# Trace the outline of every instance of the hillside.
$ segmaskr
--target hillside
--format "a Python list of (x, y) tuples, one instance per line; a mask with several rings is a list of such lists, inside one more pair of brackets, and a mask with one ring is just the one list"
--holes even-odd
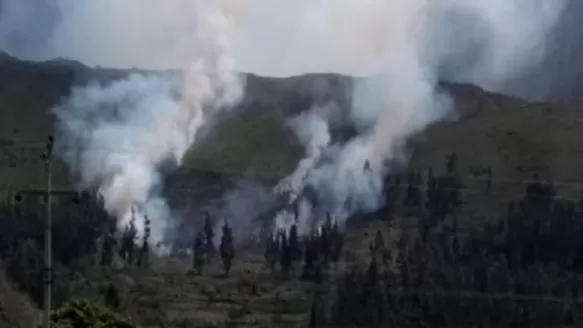
[[(456, 109), (451, 118), (431, 126), (423, 133), (412, 138), (408, 169), (427, 177), (429, 169), (440, 175), (445, 170), (444, 159), (451, 154), (457, 155), (457, 172), (462, 183), (462, 224), (480, 227), (483, 220), (496, 218), (506, 211), (507, 202), (524, 198), (524, 182), (537, 174), (544, 179), (553, 180), (561, 198), (576, 200), (581, 199), (583, 169), (579, 163), (583, 148), (579, 141), (583, 136), (583, 106), (575, 103), (537, 103), (490, 93), (470, 85), (442, 84), (456, 100)], [(232, 274), (227, 278), (221, 276), (217, 258), (202, 278), (187, 274), (192, 261), (154, 261), (148, 270), (98, 268), (86, 263), (88, 270), (81, 277), (65, 278), (61, 281), (72, 294), (99, 299), (104, 285), (114, 282), (122, 294), (122, 310), (147, 327), (186, 327), (215, 326), (220, 322), (242, 327), (306, 326), (314, 295), (333, 294), (334, 282), (322, 285), (272, 278), (262, 258), (263, 249), (251, 249), (238, 252)], [(253, 172), (268, 182), (274, 182), (292, 170), (302, 152), (284, 126), (286, 118), (317, 103), (336, 102), (342, 111), (350, 102), (347, 92), (353, 83), (349, 78), (335, 75), (313, 75), (279, 79), (247, 75), (246, 97), (232, 117), (222, 124), (198, 147), (190, 152), (185, 166), (168, 179), (171, 198), (185, 198), (184, 189), (194, 192), (199, 188), (206, 198), (219, 197), (243, 172)], [(90, 79), (118, 79), (129, 72), (88, 68), (73, 62), (56, 60), (42, 63), (22, 62), (4, 55), (0, 57), (0, 193), (7, 197), (20, 190), (44, 188), (44, 173), (40, 157), (46, 137), (51, 132), (52, 120), (49, 109), (67, 96), (72, 86), (81, 85)], [(396, 231), (410, 224), (398, 217), (389, 223), (365, 222), (347, 232), (345, 251), (338, 273), (354, 264), (361, 267), (367, 263), (369, 242), (376, 231), (383, 231), (391, 242), (398, 238)], [(33, 319), (34, 315), (25, 297), (7, 305), (0, 298), (0, 324), (28, 324), (21, 317)], [(56, 184), (57, 189), (71, 190), (64, 168), (57, 169)], [(0, 275), (0, 294), (15, 293), (12, 286), (3, 282)], [(68, 221), (83, 215), (82, 208), (64, 216)], [(58, 229), (68, 237), (67, 220)], [(492, 173), (492, 187), (488, 188), (488, 168)], [(54, 242), (70, 248), (62, 238)], [(10, 310), (10, 316), (2, 317), (2, 309)], [(66, 279), (76, 280), (77, 285), (68, 285)], [(6, 211), (3, 218), (15, 216)], [(388, 246), (393, 253), (397, 247)]]
[[(579, 197), (579, 184), (583, 169), (579, 162), (583, 149), (580, 144), (583, 120), (579, 104), (532, 103), (527, 101), (486, 92), (473, 86), (446, 84), (444, 86), (455, 97), (456, 107), (451, 119), (430, 126), (424, 134), (414, 137), (409, 166), (412, 170), (442, 169), (445, 156), (453, 153), (457, 154), (460, 173), (465, 187), (464, 200), (470, 203), (485, 204), (484, 199), (474, 199), (476, 191), (482, 190), (485, 183), (484, 169), (491, 168), (494, 182), (492, 203), (485, 206), (491, 209), (510, 199), (517, 199), (513, 193), (523, 190), (518, 181), (530, 179), (535, 172), (543, 178), (559, 181), (564, 197)], [(291, 171), (302, 152), (284, 126), (284, 119), (317, 103), (336, 102), (341, 109), (348, 107), (351, 81), (348, 77), (332, 75), (312, 75), (281, 79), (248, 75), (245, 98), (234, 116), (219, 126), (213, 134), (189, 154), (181, 175), (188, 176), (191, 170), (206, 171), (238, 175), (249, 171), (273, 181)], [(44, 175), (40, 156), (46, 136), (51, 132), (52, 120), (50, 108), (67, 96), (72, 86), (81, 85), (89, 79), (115, 79), (123, 76), (129, 72), (98, 69), (92, 70), (78, 63), (58, 60), (40, 63), (21, 62), (4, 54), (0, 60), (0, 191), (6, 195), (18, 189), (35, 189), (44, 185)], [(56, 188), (71, 189), (61, 167), (55, 181)]]

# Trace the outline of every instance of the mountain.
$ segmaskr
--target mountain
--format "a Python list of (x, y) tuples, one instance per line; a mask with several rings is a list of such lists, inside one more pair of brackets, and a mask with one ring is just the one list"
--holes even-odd
[[(484, 198), (473, 199), (478, 190), (482, 190), (486, 182), (482, 172), (491, 167), (494, 182), (493, 197), (498, 205), (515, 198), (513, 193), (522, 193), (522, 181), (530, 179), (536, 172), (542, 179), (558, 180), (565, 197), (578, 197), (583, 170), (580, 164), (583, 116), (580, 103), (556, 103), (534, 102), (487, 92), (475, 86), (445, 83), (441, 86), (455, 98), (455, 109), (447, 119), (429, 126), (426, 131), (411, 138), (409, 168), (413, 170), (429, 169), (443, 170), (445, 156), (456, 154), (467, 201), (483, 204)], [(212, 172), (232, 176), (252, 172), (271, 181), (275, 181), (292, 170), (303, 152), (285, 126), (285, 118), (308, 108), (315, 103), (337, 102), (341, 111), (350, 105), (351, 78), (332, 74), (316, 74), (288, 78), (269, 78), (252, 75), (246, 75), (246, 95), (238, 109), (188, 154), (186, 163), (176, 176), (187, 176), (192, 172)], [(91, 79), (114, 80), (127, 75), (130, 71), (91, 69), (73, 61), (57, 60), (36, 63), (21, 61), (4, 54), (0, 58), (0, 191), (9, 196), (14, 190), (43, 188), (45, 182), (41, 155), (46, 137), (50, 134), (53, 123), (51, 108), (67, 97), (72, 87), (82, 85)], [(59, 168), (55, 178), (56, 188), (71, 189), (64, 168)]]
[[(483, 220), (500, 217), (509, 201), (523, 199), (524, 183), (536, 174), (542, 179), (554, 180), (561, 198), (576, 199), (581, 195), (583, 170), (579, 162), (583, 147), (579, 141), (583, 135), (583, 104), (533, 102), (488, 92), (471, 85), (444, 83), (439, 86), (450, 93), (455, 101), (455, 109), (447, 119), (432, 125), (410, 140), (408, 169), (429, 176), (429, 170), (440, 175), (445, 169), (445, 159), (454, 153), (457, 159), (457, 170), (462, 183), (462, 223), (480, 226)], [(239, 326), (286, 326), (304, 324), (309, 315), (311, 295), (322, 292), (323, 287), (291, 280), (284, 283), (271, 278), (260, 253), (241, 250), (231, 277), (222, 277), (218, 262), (213, 263), (204, 277), (186, 275), (192, 264), (187, 260), (172, 266), (173, 260), (159, 263), (155, 258), (152, 264), (156, 269), (139, 273), (133, 268), (116, 269), (113, 276), (110, 268), (88, 270), (75, 287), (75, 294), (100, 298), (99, 291), (113, 280), (126, 300), (125, 310), (145, 326), (185, 327), (190, 323), (217, 323), (225, 317)], [(283, 79), (247, 75), (246, 95), (242, 103), (191, 151), (184, 166), (168, 178), (168, 191), (172, 198), (184, 197), (184, 189), (199, 190), (209, 198), (217, 197), (245, 172), (252, 172), (267, 182), (274, 182), (292, 170), (303, 152), (285, 127), (286, 118), (319, 103), (336, 102), (341, 112), (350, 105), (351, 78), (337, 75), (316, 74)], [(10, 196), (22, 189), (44, 190), (45, 176), (41, 156), (47, 136), (52, 133), (53, 119), (50, 109), (70, 94), (71, 88), (95, 79), (104, 81), (124, 78), (130, 71), (92, 69), (71, 61), (23, 62), (2, 53), (0, 57), (0, 194)], [(389, 231), (400, 229), (402, 220), (363, 222), (362, 226), (349, 231), (346, 238), (346, 268), (355, 263), (366, 266), (369, 245), (375, 232), (383, 230), (391, 238)], [(9, 300), (0, 298), (0, 325), (27, 326), (37, 312), (25, 297), (15, 292)], [(63, 165), (56, 169), (55, 185), (57, 189), (72, 190)], [(11, 295), (15, 288), (0, 277), (0, 294)], [(492, 187), (488, 188), (488, 171), (492, 172)], [(10, 208), (6, 207), (5, 218), (10, 219)], [(24, 226), (27, 221), (17, 221), (16, 226)], [(209, 196), (208, 186), (215, 187)]]

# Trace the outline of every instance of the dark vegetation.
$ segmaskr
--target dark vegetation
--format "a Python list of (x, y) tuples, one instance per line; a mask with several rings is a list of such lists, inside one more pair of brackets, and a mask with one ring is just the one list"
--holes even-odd
[[(100, 237), (108, 230), (115, 226), (115, 222), (110, 218), (91, 201), (88, 195), (80, 197), (73, 193), (66, 193), (61, 195), (53, 206), (53, 256), (55, 263), (55, 272), (56, 276), (53, 293), (55, 301), (58, 305), (66, 300), (69, 292), (69, 283), (75, 278), (76, 274), (81, 274), (94, 259)], [(32, 300), (40, 306), (42, 302), (42, 280), (45, 218), (45, 196), (41, 193), (26, 193), (13, 196), (12, 203), (4, 203), (0, 210), (1, 233), (0, 244), (0, 257), (8, 275), (17, 285), (21, 289), (29, 293)]]
[[(426, 186), (424, 198), (419, 189), (406, 188), (404, 206), (421, 205), (418, 228), (411, 231), (401, 231), (393, 247), (387, 247), (380, 232), (371, 247), (369, 269), (346, 272), (340, 280), (332, 311), (326, 314), (324, 323), (339, 326), (378, 327), (383, 326), (411, 327), (416, 326), (453, 327), (538, 327), (575, 326), (580, 322), (579, 311), (581, 305), (583, 244), (579, 237), (583, 231), (583, 203), (558, 199), (556, 195), (557, 189), (549, 182), (539, 181), (537, 177), (526, 185), (524, 197), (517, 203), (510, 203), (506, 215), (480, 229), (461, 231), (458, 226), (461, 182), (456, 174), (455, 157), (450, 157), (445, 175), (435, 176), (430, 170), (426, 176)], [(408, 180), (420, 185), (420, 173), (409, 173)]]
[[(317, 292), (310, 316), (319, 325), (373, 327), (389, 325), (450, 327), (467, 326), (522, 326), (529, 327), (574, 326), (578, 321), (579, 296), (582, 291), (583, 243), (579, 237), (583, 232), (583, 203), (558, 198), (556, 189), (551, 183), (540, 181), (535, 177), (525, 187), (525, 194), (519, 202), (508, 204), (507, 214), (478, 229), (460, 229), (458, 222), (461, 203), (462, 184), (457, 174), (455, 155), (448, 158), (444, 174), (413, 172), (387, 177), (387, 206), (379, 211), (377, 218), (388, 225), (400, 215), (409, 216), (400, 220), (418, 222), (413, 229), (399, 229), (392, 237), (378, 230), (369, 244), (369, 267), (350, 266), (338, 271), (339, 263), (350, 264), (342, 255), (345, 249), (344, 234), (330, 217), (326, 218), (318, 233), (303, 237), (298, 236), (295, 224), (289, 231), (280, 231), (265, 241), (264, 257), (275, 279), (298, 280), (323, 286), (336, 286), (331, 290)], [(83, 272), (86, 263), (99, 259), (99, 266), (111, 266), (114, 252), (129, 265), (144, 267), (147, 262), (148, 239), (136, 240), (134, 227), (130, 225), (122, 233), (119, 241), (114, 238), (114, 225), (95, 207), (82, 204), (89, 199), (74, 198), (74, 204), (55, 205), (55, 258), (61, 267), (61, 275), (54, 294), (58, 305), (66, 300), (68, 295), (66, 275)], [(23, 206), (17, 201), (11, 206), (4, 206), (0, 220), (2, 235), (2, 260), (9, 276), (38, 303), (41, 299), (42, 286), (38, 275), (42, 267), (42, 211), (34, 213), (34, 206)], [(193, 242), (193, 268), (198, 275), (205, 275), (205, 262), (217, 255), (212, 218), (207, 215), (201, 230)], [(221, 228), (221, 241), (218, 249), (227, 276), (236, 260), (235, 245), (229, 225), (226, 221)], [(104, 303), (114, 310), (120, 307), (116, 288), (111, 284), (104, 293)], [(72, 310), (62, 310), (59, 315), (76, 312)], [(75, 302), (65, 306), (82, 306)]]
[(71, 300), (65, 304), (59, 309), (53, 313), (51, 319), (53, 327), (58, 328), (76, 328), (80, 327), (87, 328), (100, 328), (104, 327), (119, 328), (134, 328), (136, 326), (126, 319), (106, 308), (94, 304), (85, 300)]

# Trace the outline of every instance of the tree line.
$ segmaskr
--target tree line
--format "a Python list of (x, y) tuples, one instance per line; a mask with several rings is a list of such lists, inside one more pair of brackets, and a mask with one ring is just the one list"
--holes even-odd
[[(311, 235), (300, 237), (295, 224), (285, 231), (276, 231), (264, 241), (264, 259), (274, 276), (329, 284), (330, 273), (335, 272), (334, 292), (316, 297), (311, 316), (313, 325), (376, 327), (382, 325), (411, 326), (521, 326), (526, 327), (573, 326), (581, 322), (578, 313), (582, 289), (583, 251), (583, 203), (558, 199), (556, 186), (535, 177), (526, 185), (522, 198), (508, 204), (507, 211), (494, 220), (471, 230), (461, 229), (462, 183), (457, 166), (456, 155), (446, 158), (445, 168), (440, 175), (435, 170), (388, 175), (385, 182), (386, 205), (371, 217), (389, 224), (399, 216), (408, 216), (417, 220), (416, 229), (401, 229), (393, 241), (381, 231), (376, 233), (369, 247), (368, 268), (352, 267), (342, 272), (334, 270), (345, 259), (344, 233), (331, 218), (327, 218)], [(114, 257), (121, 258), (128, 266), (147, 267), (150, 248), (148, 221), (144, 222), (146, 232), (141, 240), (136, 239), (135, 221), (118, 232), (116, 222), (90, 201), (73, 200), (54, 205), (54, 257), (56, 262), (73, 272), (81, 269), (89, 257), (101, 266), (111, 266)], [(0, 206), (0, 259), (9, 276), (40, 305), (42, 300), (42, 285), (39, 275), (42, 270), (44, 213), (27, 206), (16, 206), (8, 203)], [(230, 272), (238, 254), (231, 227), (227, 220), (217, 229), (208, 214), (201, 229), (193, 237), (190, 251), (193, 269), (196, 274), (204, 274), (209, 261), (219, 253), (226, 276)], [(55, 282), (57, 303), (66, 299), (67, 279), (60, 279)], [(490, 192), (492, 170), (489, 170), (485, 196)], [(215, 246), (216, 229), (221, 234)], [(399, 188), (405, 180), (406, 189)]]
[[(357, 327), (415, 326), (448, 327), (525, 327), (576, 326), (582, 323), (579, 313), (581, 306), (583, 259), (583, 201), (575, 202), (556, 198), (557, 189), (552, 183), (542, 181), (536, 176), (526, 185), (522, 199), (508, 204), (507, 212), (496, 220), (470, 230), (459, 228), (462, 184), (457, 170), (455, 154), (447, 159), (445, 172), (437, 177), (431, 170), (424, 177), (418, 173), (408, 173), (409, 186), (405, 192), (402, 207), (414, 210), (419, 226), (415, 229), (401, 229), (394, 243), (388, 243), (380, 230), (371, 245), (368, 269), (348, 270), (342, 274), (332, 295), (331, 307), (322, 306), (322, 296), (315, 299), (311, 317), (312, 326)], [(395, 210), (387, 207), (395, 204), (395, 190), (389, 182), (386, 194), (388, 206), (381, 211), (389, 223)], [(394, 182), (402, 177), (388, 177)], [(424, 178), (427, 186), (421, 189)]]

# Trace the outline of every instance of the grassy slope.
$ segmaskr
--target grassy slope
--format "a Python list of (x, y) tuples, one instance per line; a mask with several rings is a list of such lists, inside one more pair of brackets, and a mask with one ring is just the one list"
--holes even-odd
[[(583, 196), (582, 192), (581, 177), (583, 173), (581, 167), (583, 147), (579, 143), (583, 129), (583, 106), (576, 104), (561, 104), (529, 103), (516, 99), (486, 94), (458, 86), (458, 105), (457, 112), (460, 116), (458, 120), (437, 124), (429, 128), (424, 135), (426, 142), (419, 143), (414, 149), (410, 165), (414, 167), (435, 167), (447, 152), (458, 153), (463, 184), (467, 188), (464, 194), (464, 201), (471, 206), (465, 206), (466, 213), (475, 213), (480, 216), (493, 216), (504, 211), (502, 207), (509, 201), (519, 199), (525, 188), (519, 181), (531, 180), (534, 174), (538, 174), (541, 178), (555, 181), (561, 197), (577, 199)], [(483, 193), (486, 183), (483, 177), (475, 177), (471, 171), (483, 167), (491, 167), (493, 171), (493, 194), (486, 198)]]

